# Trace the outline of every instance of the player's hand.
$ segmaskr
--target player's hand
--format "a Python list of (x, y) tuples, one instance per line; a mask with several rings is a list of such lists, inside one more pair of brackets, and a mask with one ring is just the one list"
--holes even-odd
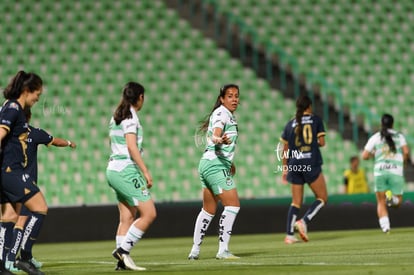
[(287, 171), (283, 171), (282, 176), (282, 184), (287, 185), (288, 184), (287, 177)]
[(227, 145), (232, 143), (231, 139), (225, 134), (223, 134), (222, 138), (221, 136), (222, 142), (222, 144), (227, 144)]
[(236, 173), (236, 168), (233, 162), (230, 169), (230, 173), (233, 177)]
[(151, 188), (153, 184), (153, 180), (151, 174), (149, 172), (145, 172), (147, 173), (144, 173), (144, 176), (146, 180), (147, 184), (147, 188), (149, 189)]

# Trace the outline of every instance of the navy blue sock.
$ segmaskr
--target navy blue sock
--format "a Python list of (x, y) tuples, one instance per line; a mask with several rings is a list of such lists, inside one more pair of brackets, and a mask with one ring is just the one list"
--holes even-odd
[(33, 257), (32, 254), (32, 248), (40, 232), (40, 230), (43, 224), (43, 222), (46, 216), (45, 214), (37, 213), (32, 213), (32, 215), (26, 225), (22, 242), (21, 247), (21, 252), (20, 252), (22, 260), (29, 260)]
[(11, 247), (8, 254), (7, 255), (7, 260), (13, 262), (15, 262), (16, 256), (19, 250), (23, 235), (23, 228), (19, 227), (14, 227), (13, 232), (13, 236), (11, 244)]
[(287, 235), (294, 235), (294, 225), (297, 219), (299, 212), (300, 209), (292, 204), (289, 209), (288, 213), (287, 222), (287, 226), (286, 231)]
[(1, 258), (0, 260), (5, 261), (6, 259), (7, 254), (9, 251), (12, 244), (13, 238), (13, 230), (15, 223), (13, 222), (8, 221), (8, 222), (3, 221), (2, 223), (1, 221), (0, 232), (0, 254)]
[(303, 219), (306, 224), (308, 224), (319, 211), (324, 205), (324, 203), (322, 200), (318, 199), (315, 201), (314, 201), (305, 214)]

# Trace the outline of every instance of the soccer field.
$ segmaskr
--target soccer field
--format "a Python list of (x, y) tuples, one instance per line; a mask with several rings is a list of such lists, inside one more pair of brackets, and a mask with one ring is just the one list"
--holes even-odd
[[(390, 235), (383, 234), (379, 229), (369, 230), (328, 231), (314, 232), (309, 233), (310, 241), (306, 243), (299, 243), (292, 245), (285, 245), (283, 241), (284, 234), (234, 235), (231, 241), (231, 251), (242, 258), (238, 260), (226, 261), (214, 259), (217, 248), (217, 238), (213, 236), (205, 237), (199, 261), (188, 261), (187, 256), (191, 246), (191, 238), (173, 238), (143, 239), (133, 250), (131, 254), (137, 265), (145, 266), (148, 270), (140, 273), (153, 274), (251, 274), (389, 274), (414, 274), (414, 228), (399, 228), (393, 230)], [(47, 274), (103, 274), (136, 273), (132, 271), (114, 271), (115, 261), (111, 255), (114, 245), (113, 241), (98, 242), (38, 244), (35, 249), (36, 258), (44, 263), (43, 271)]]

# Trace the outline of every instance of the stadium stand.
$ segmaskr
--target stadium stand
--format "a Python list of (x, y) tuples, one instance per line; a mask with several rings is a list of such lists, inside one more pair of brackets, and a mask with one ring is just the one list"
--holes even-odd
[[(241, 198), (283, 197), (289, 194), (289, 187), (280, 184), (280, 175), (274, 172), (278, 164), (275, 151), (280, 134), (285, 122), (294, 114), (294, 103), (272, 88), (263, 79), (259, 79), (251, 69), (244, 68), (238, 60), (232, 59), (228, 52), (217, 47), (212, 40), (205, 38), (172, 10), (167, 8), (163, 1), (63, 1), (41, 0), (36, 2), (26, 1), (3, 1), (2, 5), (5, 16), (0, 17), (0, 33), (4, 34), (5, 43), (0, 43), (2, 88), (18, 69), (37, 72), (45, 80), (46, 88), (40, 102), (34, 107), (32, 124), (46, 129), (56, 136), (72, 138), (79, 145), (76, 150), (42, 148), (39, 152), (39, 183), (51, 206), (114, 203), (115, 198), (105, 179), (105, 168), (109, 152), (108, 121), (118, 102), (123, 84), (131, 80), (139, 81), (146, 87), (147, 95), (145, 105), (140, 115), (145, 132), (144, 143), (144, 157), (152, 172), (154, 180), (153, 194), (157, 201), (199, 200), (200, 196), (200, 186), (197, 174), (198, 161), (203, 149), (203, 141), (196, 133), (197, 124), (210, 110), (215, 101), (220, 86), (230, 82), (239, 83), (241, 90), (241, 104), (237, 113), (240, 126), (240, 139), (236, 162), (238, 169), (237, 181)], [(330, 193), (338, 192), (342, 179), (342, 171), (347, 165), (349, 155), (359, 152), (354, 144), (344, 140), (337, 132), (328, 130), (327, 146), (323, 151), (325, 158), (325, 171)], [(277, 41), (295, 53), (292, 45)], [(259, 13), (264, 4), (254, 8), (255, 13)], [(265, 18), (272, 21), (275, 10)], [(277, 9), (288, 11), (286, 3)], [(265, 28), (259, 32), (265, 37), (268, 30)], [(253, 22), (259, 17), (245, 17)], [(298, 19), (292, 15), (288, 22)], [(246, 5), (255, 1), (243, 1)], [(289, 34), (291, 30), (286, 28), (285, 33)]]

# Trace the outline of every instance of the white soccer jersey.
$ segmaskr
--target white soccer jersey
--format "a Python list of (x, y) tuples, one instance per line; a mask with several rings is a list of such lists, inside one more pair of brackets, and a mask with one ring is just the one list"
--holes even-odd
[[(238, 134), (237, 123), (235, 116), (226, 108), (222, 105), (214, 111), (210, 117), (209, 124), (207, 132), (207, 146), (202, 158), (212, 160), (218, 157), (223, 159), (231, 163), (233, 161), (235, 148), (236, 146)], [(229, 144), (214, 144), (211, 138), (214, 128), (220, 128), (223, 130), (223, 134), (225, 134), (229, 137), (232, 142)]]
[(135, 163), (130, 157), (125, 138), (125, 134), (129, 133), (136, 134), (137, 138), (137, 144), (138, 148), (142, 153), (143, 128), (135, 111), (131, 106), (130, 110), (133, 118), (123, 120), (118, 126), (116, 124), (112, 116), (109, 127), (110, 131), (109, 132), (111, 148), (111, 153), (110, 160), (108, 164), (108, 170), (122, 171), (127, 165)]
[(388, 129), (389, 133), (391, 133), (396, 146), (396, 150), (395, 154), (390, 151), (385, 139), (381, 138), (380, 132), (375, 133), (368, 141), (364, 149), (374, 155), (375, 159), (374, 172), (374, 176), (378, 176), (382, 175), (391, 174), (403, 176), (403, 166), (404, 162), (403, 155), (401, 147), (407, 144), (404, 136), (400, 133), (392, 129)]

